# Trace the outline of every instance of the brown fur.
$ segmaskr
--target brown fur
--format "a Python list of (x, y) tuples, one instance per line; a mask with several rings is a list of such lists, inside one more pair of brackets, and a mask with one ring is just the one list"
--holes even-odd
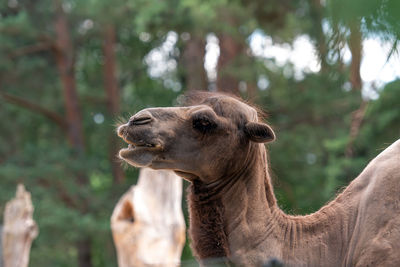
[(196, 257), (200, 259), (219, 258), (223, 258), (229, 256), (229, 248), (225, 231), (224, 221), (223, 220), (224, 208), (219, 198), (216, 199), (210, 198), (204, 185), (199, 182), (194, 182), (188, 189), (188, 198), (190, 213), (190, 227), (189, 232), (192, 242), (191, 246)]
[(206, 93), (188, 97), (185, 100), (187, 107), (146, 109), (131, 117), (132, 123), (119, 126), (118, 134), (126, 141), (138, 147), (121, 150), (120, 157), (135, 166), (141, 167), (145, 166), (157, 169), (171, 169), (192, 183), (189, 189), (190, 234), (194, 255), (206, 266), (208, 258), (225, 257), (235, 265), (252, 266), (261, 266), (272, 259), (282, 261), (285, 266), (400, 266), (400, 140), (392, 145), (371, 162), (361, 174), (334, 200), (315, 213), (305, 216), (290, 216), (283, 213), (277, 205), (268, 170), (268, 161), (265, 146), (261, 143), (271, 141), (276, 137), (269, 126), (259, 122), (257, 110), (235, 98), (219, 94)]

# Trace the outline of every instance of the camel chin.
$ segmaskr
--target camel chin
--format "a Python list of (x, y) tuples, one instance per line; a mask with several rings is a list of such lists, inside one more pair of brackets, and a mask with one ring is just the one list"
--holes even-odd
[(192, 173), (179, 170), (174, 170), (174, 171), (177, 175), (190, 182), (192, 182), (198, 179), (199, 179), (199, 177)]

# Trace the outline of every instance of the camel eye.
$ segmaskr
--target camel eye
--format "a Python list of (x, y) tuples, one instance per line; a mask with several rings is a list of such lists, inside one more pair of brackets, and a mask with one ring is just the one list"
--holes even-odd
[(206, 133), (216, 128), (216, 124), (212, 121), (206, 117), (198, 117), (193, 119), (193, 128), (200, 132), (205, 133)]

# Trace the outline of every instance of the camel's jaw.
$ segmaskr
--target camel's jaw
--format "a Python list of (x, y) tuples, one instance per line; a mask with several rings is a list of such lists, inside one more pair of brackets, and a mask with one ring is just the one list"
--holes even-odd
[(157, 139), (150, 140), (149, 135), (144, 134), (142, 138), (139, 134), (133, 134), (128, 131), (129, 126), (125, 125), (121, 125), (118, 130), (118, 135), (128, 144), (128, 148), (124, 148), (119, 151), (119, 158), (120, 158), (127, 162), (127, 163), (136, 167), (149, 167), (159, 153), (163, 150), (163, 146), (161, 141)]

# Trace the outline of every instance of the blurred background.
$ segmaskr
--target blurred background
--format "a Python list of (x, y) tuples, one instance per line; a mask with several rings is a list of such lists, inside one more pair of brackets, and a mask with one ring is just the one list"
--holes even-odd
[[(115, 125), (119, 118), (123, 121), (144, 107), (175, 105), (178, 96), (190, 90), (224, 91), (239, 95), (261, 107), (269, 114), (268, 121), (277, 132), (277, 141), (269, 146), (276, 195), (282, 209), (291, 214), (305, 214), (317, 210), (360, 173), (369, 161), (400, 136), (400, 68), (398, 50), (400, 31), (400, 2), (396, 0), (217, 0), (211, 1), (189, 0), (113, 0), (5, 0), (0, 2), (0, 214), (4, 214), (4, 205), (15, 193), (16, 183), (23, 182), (31, 194), (40, 234), (33, 243), (29, 266), (75, 266), (84, 267), (117, 266), (109, 222), (113, 208), (123, 193), (137, 180), (138, 170), (123, 166), (116, 158), (117, 150), (124, 145), (116, 138)], [(188, 263), (193, 257), (186, 245), (181, 259)]]

